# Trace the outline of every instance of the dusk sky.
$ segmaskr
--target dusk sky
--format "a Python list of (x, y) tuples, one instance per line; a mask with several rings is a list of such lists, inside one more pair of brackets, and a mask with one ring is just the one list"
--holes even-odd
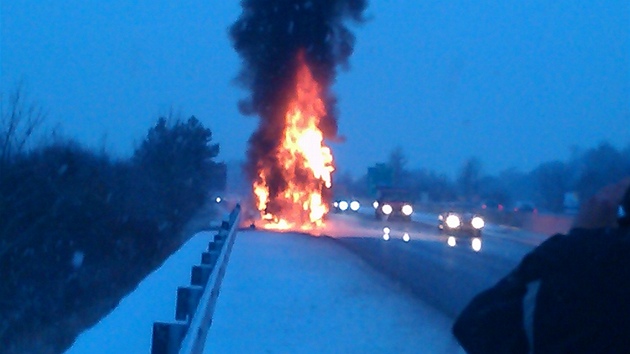
[[(338, 169), (359, 176), (373, 163), (385, 161), (393, 149), (399, 145), (407, 155), (409, 168), (428, 168), (454, 176), (466, 159), (475, 156), (482, 160), (484, 171), (492, 174), (514, 166), (525, 172), (545, 161), (568, 158), (571, 146), (590, 148), (605, 140), (620, 148), (630, 145), (630, 1), (618, 0), (601, 2), (577, 0), (489, 1), (372, 1), (366, 12), (368, 20), (361, 26), (350, 25), (357, 39), (349, 70), (340, 72), (334, 90), (339, 100), (339, 134), (345, 137), (345, 142), (331, 144)], [(238, 111), (236, 103), (248, 93), (233, 83), (242, 63), (232, 46), (226, 30), (240, 15), (239, 1), (185, 1), (5, 0), (1, 4), (1, 89), (4, 99), (21, 82), (27, 95), (48, 111), (48, 127), (59, 124), (63, 133), (95, 148), (104, 147), (119, 156), (128, 156), (160, 115), (167, 115), (170, 109), (186, 118), (193, 114), (211, 129), (221, 148), (220, 161), (244, 160), (247, 140), (257, 124), (257, 117), (244, 117)]]

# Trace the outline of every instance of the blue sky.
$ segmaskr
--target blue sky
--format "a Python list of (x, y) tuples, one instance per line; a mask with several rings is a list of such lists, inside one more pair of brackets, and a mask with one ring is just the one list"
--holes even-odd
[[(613, 0), (600, 4), (590, 1), (423, 1), (402, 0), (398, 1), (371, 1), (367, 11), (368, 23), (353, 27), (357, 40), (349, 71), (341, 71), (334, 89), (339, 99), (339, 132), (346, 142), (331, 144), (338, 168), (358, 175), (375, 162), (384, 161), (392, 149), (400, 145), (408, 156), (409, 167), (425, 167), (453, 175), (468, 157), (477, 156), (490, 174), (513, 166), (527, 171), (543, 161), (568, 158), (571, 146), (591, 147), (606, 139), (619, 148), (630, 143), (630, 3), (620, 0)], [(238, 1), (110, 1), (80, 0), (54, 1), (2, 0), (1, 85), (4, 96), (22, 81), (28, 95), (47, 110), (49, 125), (60, 124), (64, 133), (94, 147), (105, 147), (117, 155), (129, 154), (159, 115), (165, 115), (171, 110), (186, 117), (193, 114), (212, 129), (216, 141), (221, 144), (221, 158), (228, 161), (244, 158), (247, 140), (257, 123), (256, 117), (242, 117), (237, 110), (237, 101), (247, 94), (232, 83), (241, 64), (227, 36), (227, 28), (240, 16)]]

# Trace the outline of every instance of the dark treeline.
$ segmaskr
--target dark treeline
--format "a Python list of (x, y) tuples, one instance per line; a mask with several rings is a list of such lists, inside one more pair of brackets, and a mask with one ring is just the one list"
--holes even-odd
[(225, 164), (215, 162), (220, 147), (212, 142), (212, 133), (194, 117), (187, 120), (160, 118), (128, 160), (114, 160), (102, 152), (95, 153), (72, 141), (60, 140), (28, 148), (25, 144), (15, 144), (28, 139), (34, 126), (28, 110), (10, 109), (3, 114), (0, 126), (1, 155), (0, 164), (0, 272), (2, 279), (0, 290), (0, 346), (5, 353), (32, 352), (60, 352), (70, 345), (80, 330), (95, 323), (109, 311), (151, 271), (157, 267), (187, 239), (183, 228), (205, 204), (210, 190), (223, 188), (225, 181)]
[[(407, 169), (408, 159), (401, 148), (394, 149), (385, 163), (391, 170), (393, 185), (409, 189), (415, 200), (438, 203), (449, 202), (481, 202), (490, 201), (510, 207), (524, 201), (531, 202), (543, 211), (558, 213), (565, 211), (565, 203), (567, 195), (574, 196), (577, 201), (587, 199), (604, 186), (617, 182), (624, 177), (630, 175), (630, 144), (623, 149), (619, 149), (606, 142), (602, 142), (598, 146), (582, 150), (577, 148), (572, 149), (570, 158), (565, 161), (558, 160), (545, 162), (530, 171), (524, 171), (514, 168), (506, 170), (494, 175), (484, 173), (481, 160), (473, 157), (467, 160), (453, 179), (429, 169)], [(367, 174), (355, 179), (348, 175), (336, 176), (336, 189), (357, 196), (370, 197), (369, 179)]]

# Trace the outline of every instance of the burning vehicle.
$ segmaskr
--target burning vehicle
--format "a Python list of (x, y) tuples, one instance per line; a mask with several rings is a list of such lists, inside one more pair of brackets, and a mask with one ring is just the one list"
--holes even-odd
[(438, 214), (438, 228), (442, 234), (447, 236), (447, 243), (450, 247), (454, 247), (461, 242), (470, 243), (472, 249), (477, 252), (481, 250), (482, 231), (485, 226), (485, 221), (480, 215), (469, 212), (461, 212), (449, 211)]
[(413, 213), (413, 202), (410, 197), (410, 193), (404, 189), (386, 188), (380, 188), (378, 192), (377, 198), (373, 205), (375, 209), (375, 218), (378, 220), (384, 220), (393, 221), (397, 220), (404, 221), (411, 221), (411, 217)]
[(308, 1), (295, 0), (287, 1), (243, 1), (243, 13), (229, 29), (234, 48), (244, 62), (236, 81), (250, 92), (238, 105), (243, 114), (259, 116), (259, 125), (248, 141), (247, 161), (245, 169), (252, 186), (253, 203), (260, 215), (262, 227), (277, 230), (315, 230), (323, 226), (332, 204), (332, 175), (335, 170), (333, 155), (327, 142), (340, 139), (338, 133), (336, 99), (332, 91), (338, 65), (346, 65), (355, 41), (354, 36), (346, 25), (346, 21), (362, 22), (367, 1), (361, 0)]

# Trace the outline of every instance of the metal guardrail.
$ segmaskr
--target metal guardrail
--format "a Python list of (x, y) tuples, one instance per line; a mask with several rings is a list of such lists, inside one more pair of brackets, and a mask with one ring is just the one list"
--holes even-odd
[(211, 323), (216, 302), (234, 241), (239, 222), (241, 207), (237, 204), (229, 216), (228, 221), (223, 221), (218, 233), (214, 236), (214, 240), (209, 243), (207, 251), (201, 254), (201, 264), (193, 266), (191, 272), (191, 285), (187, 287), (178, 287), (175, 317), (176, 323), (154, 322), (153, 329), (151, 354), (198, 354), (202, 353)]

